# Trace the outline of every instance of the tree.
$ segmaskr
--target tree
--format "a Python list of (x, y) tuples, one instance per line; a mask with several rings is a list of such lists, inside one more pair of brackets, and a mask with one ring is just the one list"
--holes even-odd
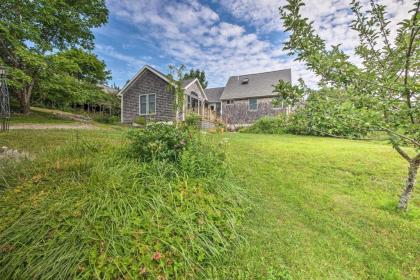
[(195, 69), (191, 69), (189, 73), (185, 74), (184, 79), (189, 79), (198, 78), (198, 81), (199, 79), (201, 86), (202, 84), (203, 89), (207, 88), (208, 84), (208, 81), (206, 80), (206, 76), (204, 71), (203, 70)]
[[(349, 61), (349, 57), (337, 46), (326, 47), (326, 43), (316, 34), (311, 22), (302, 16), (300, 9), (304, 4), (303, 0), (288, 0), (288, 4), (280, 9), (280, 14), (287, 31), (291, 32), (289, 40), (285, 44), (285, 49), (298, 60), (305, 62), (306, 66), (321, 78), (320, 85), (333, 88), (336, 93), (341, 93), (346, 105), (351, 107), (351, 113), (347, 114), (346, 122), (365, 126), (365, 130), (377, 130), (386, 132), (393, 147), (409, 164), (407, 180), (397, 207), (401, 209), (406, 209), (415, 184), (416, 176), (420, 163), (420, 103), (418, 75), (420, 69), (419, 58), (419, 16), (420, 1), (416, 2), (414, 8), (410, 13), (410, 17), (400, 23), (396, 38), (391, 41), (389, 25), (385, 11), (385, 6), (379, 5), (375, 1), (371, 0), (370, 9), (366, 12), (362, 12), (362, 7), (359, 1), (352, 0), (351, 8), (356, 17), (351, 26), (359, 35), (360, 42), (355, 50), (357, 55), (362, 59), (363, 65), (359, 67)], [(331, 116), (337, 124), (341, 122), (340, 117)], [(280, 85), (276, 88), (281, 91), (288, 87)], [(343, 107), (339, 102), (340, 98), (336, 98), (335, 105)]]
[(185, 71), (185, 66), (181, 65), (178, 67), (174, 65), (169, 65), (169, 69), (170, 73), (167, 76), (170, 81), (168, 85), (168, 91), (172, 92), (175, 96), (175, 103), (174, 103), (176, 115), (176, 124), (178, 125), (179, 121), (183, 119), (184, 113), (184, 107), (185, 91), (182, 82), (185, 78), (184, 69)]
[(94, 36), (90, 28), (98, 27), (107, 22), (108, 12), (104, 0), (83, 1), (51, 0), (2, 0), (0, 4), (0, 18), (0, 63), (5, 64), (9, 67), (11, 88), (19, 101), (23, 113), (28, 113), (32, 94), (34, 88), (44, 74), (48, 66), (48, 59), (47, 54), (71, 48), (90, 50), (94, 48)]
[(44, 72), (39, 77), (39, 81), (33, 91), (35, 97), (38, 101), (54, 103), (58, 105), (81, 104), (97, 104), (103, 99), (107, 99), (108, 94), (104, 92), (96, 85), (101, 84), (110, 78), (110, 73), (106, 70), (106, 66), (104, 62), (99, 60), (95, 54), (78, 49), (70, 49), (46, 56), (45, 60), (48, 66)]

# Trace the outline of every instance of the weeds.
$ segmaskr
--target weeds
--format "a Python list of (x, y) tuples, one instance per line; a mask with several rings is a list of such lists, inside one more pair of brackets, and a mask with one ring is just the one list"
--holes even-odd
[[(175, 157), (169, 153), (170, 157), (152, 156), (147, 161), (142, 151), (141, 157), (127, 157), (127, 146), (117, 149), (90, 141), (84, 141), (78, 135), (69, 144), (37, 158), (34, 162), (19, 166), (22, 172), (28, 171), (24, 178), (9, 183), (0, 198), (0, 279), (68, 279), (72, 278), (129, 279), (188, 279), (201, 277), (233, 246), (241, 240), (236, 228), (241, 219), (243, 196), (238, 186), (232, 181), (224, 163), (223, 148), (209, 140), (195, 138)], [(167, 160), (173, 158), (180, 159), (176, 161)]]

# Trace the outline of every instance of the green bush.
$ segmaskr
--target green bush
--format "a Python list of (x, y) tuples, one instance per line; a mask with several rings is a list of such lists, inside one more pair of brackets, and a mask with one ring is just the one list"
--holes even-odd
[(201, 118), (198, 114), (192, 113), (190, 113), (185, 117), (184, 126), (189, 129), (195, 130), (199, 130), (201, 127)]
[(250, 127), (244, 128), (240, 131), (243, 132), (247, 133), (266, 134), (281, 134), (288, 133), (288, 121), (287, 116), (285, 116), (279, 115), (281, 116), (273, 117), (263, 117), (258, 120), (252, 125)]
[(119, 116), (107, 115), (101, 115), (103, 116), (98, 115), (100, 116), (95, 116), (94, 119), (97, 122), (108, 124), (112, 124), (117, 123), (120, 121), (120, 117)]
[(284, 114), (274, 117), (262, 117), (249, 127), (241, 129), (239, 132), (261, 134), (288, 134), (303, 135), (326, 136), (332, 136), (356, 138), (361, 138), (367, 135), (368, 131), (359, 123), (352, 121), (345, 122), (344, 120), (347, 116), (343, 115), (340, 122), (336, 122), (327, 115), (311, 112), (311, 110), (306, 108), (302, 108), (289, 115), (284, 115)]
[(179, 161), (181, 152), (183, 151), (188, 143), (191, 139), (191, 137), (186, 130), (181, 129), (177, 129), (174, 125), (170, 125), (161, 123), (156, 123), (147, 126), (143, 129), (133, 130), (129, 131), (129, 138), (132, 142), (129, 152), (130, 156), (137, 158), (144, 162), (148, 162), (154, 160), (167, 160), (171, 162)]
[(146, 118), (142, 116), (138, 116), (134, 119), (134, 123), (138, 125), (145, 126), (147, 123)]

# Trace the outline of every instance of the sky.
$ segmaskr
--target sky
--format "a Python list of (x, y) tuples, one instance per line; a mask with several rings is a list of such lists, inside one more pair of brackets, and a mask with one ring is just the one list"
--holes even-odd
[[(94, 30), (96, 46), (95, 51), (99, 58), (105, 61), (112, 74), (112, 80), (108, 83), (123, 86), (143, 66), (147, 64), (165, 73), (168, 73), (168, 65), (185, 65), (187, 69), (198, 68), (205, 71), (210, 87), (224, 86), (229, 76), (263, 72), (291, 68), (293, 83), (302, 77), (309, 86), (316, 86), (317, 77), (307, 69), (303, 63), (297, 62), (282, 49), (288, 35), (285, 31), (279, 16), (279, 7), (285, 5), (286, 0), (206, 0), (106, 0), (110, 14), (108, 24)], [(354, 48), (358, 43), (358, 36), (350, 27), (353, 16), (349, 8), (350, 0), (307, 0), (302, 10), (303, 14), (314, 22), (314, 28), (328, 45), (340, 44), (353, 62), (357, 64), (361, 61), (354, 53)], [(393, 37), (397, 28), (397, 23), (406, 18), (409, 10), (413, 8), (414, 1), (398, 0), (379, 0), (378, 2), (387, 6), (388, 16)], [(361, 0), (368, 7), (369, 0)]]

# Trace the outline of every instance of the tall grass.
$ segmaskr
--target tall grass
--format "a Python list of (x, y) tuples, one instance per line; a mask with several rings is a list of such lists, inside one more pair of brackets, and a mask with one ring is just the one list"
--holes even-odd
[[(193, 172), (200, 163), (186, 154), (182, 160), (183, 164), (157, 160), (144, 162), (125, 156), (120, 149), (108, 149), (102, 145), (90, 142), (72, 143), (39, 157), (33, 162), (20, 163), (21, 172), (29, 172), (19, 180), (10, 181), (0, 196), (0, 279), (57, 279), (90, 278), (110, 279), (167, 278), (187, 279), (203, 277), (206, 271), (216, 269), (212, 266), (231, 248), (241, 240), (236, 228), (241, 219), (244, 197), (241, 190), (225, 170), (204, 168), (206, 172)], [(204, 153), (213, 149), (212, 144), (203, 142)], [(212, 152), (207, 152), (207, 160), (211, 160)], [(196, 164), (186, 164), (190, 160)]]

